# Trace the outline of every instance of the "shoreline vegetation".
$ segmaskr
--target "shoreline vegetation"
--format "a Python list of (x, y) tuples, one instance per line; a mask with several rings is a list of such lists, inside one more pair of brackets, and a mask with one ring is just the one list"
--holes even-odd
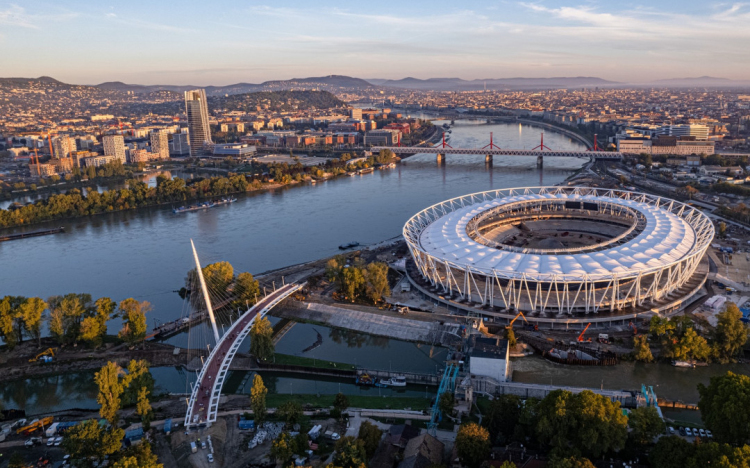
[(103, 191), (91, 190), (85, 195), (77, 188), (23, 206), (0, 210), (0, 229), (21, 227), (51, 221), (150, 207), (181, 204), (200, 201), (216, 197), (269, 190), (297, 184), (310, 179), (328, 180), (355, 170), (372, 167), (376, 164), (389, 164), (397, 158), (388, 150), (353, 164), (347, 162), (353, 158), (349, 153), (327, 161), (318, 166), (305, 167), (299, 162), (292, 164), (251, 164), (251, 173), (230, 173), (226, 176), (212, 177), (187, 181), (177, 177), (158, 176), (156, 187), (149, 187), (146, 183), (136, 179), (128, 179), (126, 188)]

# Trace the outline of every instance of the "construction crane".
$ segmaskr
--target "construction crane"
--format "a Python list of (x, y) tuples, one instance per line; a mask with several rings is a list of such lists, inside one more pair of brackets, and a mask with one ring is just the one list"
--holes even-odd
[(519, 311), (519, 312), (509, 323), (506, 327), (506, 329), (512, 329), (514, 323), (519, 317), (523, 318), (524, 321), (529, 329), (538, 330), (538, 325), (529, 323), (523, 313)]
[(629, 328), (633, 331), (633, 335), (637, 335), (638, 333), (637, 327), (636, 326), (633, 321), (630, 321), (629, 324)]
[(584, 335), (586, 331), (587, 331), (591, 324), (591, 322), (589, 322), (577, 338), (577, 342), (589, 342), (593, 341), (590, 339), (592, 338), (584, 339)]
[(36, 165), (38, 176), (41, 177), (41, 172), (38, 153), (36, 146), (35, 146), (34, 150), (35, 156)]
[(54, 421), (53, 417), (47, 417), (41, 420), (37, 420), (32, 422), (26, 426), (20, 428), (15, 432), (18, 434), (28, 435), (40, 429), (44, 430), (44, 426), (48, 426)]
[(29, 359), (29, 362), (35, 362), (44, 357), (49, 356), (50, 359), (55, 356), (55, 349), (51, 348), (46, 349), (48, 350), (43, 351), (35, 356), (33, 359)]

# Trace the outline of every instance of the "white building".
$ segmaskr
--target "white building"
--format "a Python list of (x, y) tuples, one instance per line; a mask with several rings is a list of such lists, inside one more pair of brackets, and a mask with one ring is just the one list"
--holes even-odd
[(653, 140), (646, 138), (623, 138), (617, 140), (617, 150), (622, 153), (629, 154), (640, 154), (644, 153), (654, 155), (710, 155), (715, 153), (715, 143), (712, 141), (678, 140), (667, 143), (659, 142), (660, 139)]
[(74, 138), (66, 136), (61, 136), (53, 139), (54, 157), (59, 159), (68, 158), (71, 152), (73, 152), (77, 150), (76, 142)]
[(469, 353), (469, 365), (470, 373), (474, 375), (489, 377), (499, 382), (505, 382), (510, 380), (509, 350), (509, 341), (495, 337), (496, 338), (475, 337), (473, 345)]
[(364, 139), (364, 145), (383, 146), (392, 146), (401, 140), (401, 132), (398, 130), (394, 130), (383, 129), (379, 130), (372, 130), (366, 133)]
[(699, 141), (707, 141), (709, 133), (709, 128), (705, 125), (693, 124), (688, 125), (673, 125), (669, 126), (669, 131), (668, 135), (673, 136), (679, 137), (684, 136), (694, 136)]
[[(105, 135), (103, 138), (104, 156), (111, 156), (113, 160), (118, 160), (125, 165), (126, 161), (126, 157), (124, 139), (122, 135)], [(90, 164), (86, 163), (87, 167)]]
[(157, 130), (151, 130), (150, 137), (151, 151), (154, 159), (169, 159), (169, 140), (167, 130), (161, 129)]
[(185, 104), (189, 130), (190, 152), (191, 156), (197, 156), (203, 153), (204, 146), (209, 146), (213, 144), (211, 137), (206, 94), (204, 89), (185, 91)]
[(172, 139), (172, 154), (182, 156), (190, 154), (190, 148), (188, 140), (188, 134), (180, 132), (173, 134)]

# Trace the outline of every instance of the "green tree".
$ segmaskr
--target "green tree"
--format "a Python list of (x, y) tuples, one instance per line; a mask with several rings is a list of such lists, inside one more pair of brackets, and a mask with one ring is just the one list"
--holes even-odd
[(388, 274), (388, 267), (385, 263), (379, 262), (369, 263), (365, 271), (366, 287), (368, 297), (374, 302), (376, 303), (386, 296), (390, 296), (390, 291), (387, 274)]
[(364, 468), (367, 457), (367, 453), (363, 441), (350, 436), (346, 436), (341, 438), (335, 445), (335, 453), (333, 459), (333, 465), (338, 468)]
[(120, 449), (122, 441), (124, 437), (124, 430), (117, 428), (113, 428), (108, 430), (104, 427), (99, 425), (97, 421), (92, 419), (83, 422), (67, 430), (65, 433), (63, 441), (63, 449), (74, 459), (87, 459), (93, 457), (99, 460), (103, 459), (106, 455), (112, 455)]
[(163, 468), (162, 464), (158, 463), (157, 457), (152, 451), (151, 446), (148, 442), (144, 441), (139, 444), (132, 445), (123, 451), (122, 458), (112, 465), (115, 468)]
[(275, 347), (273, 341), (273, 328), (269, 320), (265, 317), (264, 317), (254, 322), (250, 332), (251, 341), (250, 353), (260, 360), (269, 361), (274, 357)]
[(713, 334), (713, 352), (717, 359), (722, 362), (727, 362), (735, 357), (740, 353), (748, 338), (748, 329), (741, 320), (742, 314), (738, 307), (733, 303), (728, 303), (724, 311), (718, 314), (718, 322)]
[(652, 362), (654, 358), (649, 345), (646, 335), (638, 335), (634, 337), (633, 336), (634, 348), (632, 355), (636, 361), (648, 363)]
[(487, 428), (490, 434), (491, 441), (503, 443), (510, 439), (513, 435), (521, 416), (521, 401), (519, 397), (515, 395), (498, 395), (490, 403), (487, 411), (482, 420), (483, 426)]
[(338, 255), (326, 262), (326, 268), (325, 273), (326, 277), (329, 282), (340, 282), (342, 272), (344, 268), (345, 262), (345, 257)]
[(254, 278), (252, 274), (245, 272), (238, 274), (234, 284), (233, 294), (235, 299), (232, 303), (232, 308), (245, 310), (248, 306), (256, 303), (257, 298), (260, 293), (259, 283)]
[(27, 466), (25, 459), (20, 452), (16, 451), (10, 456), (9, 461), (8, 468), (26, 468)]
[(664, 432), (665, 428), (664, 422), (657, 411), (654, 407), (640, 407), (631, 411), (628, 420), (628, 426), (632, 429), (629, 436), (635, 443), (643, 445), (650, 444), (656, 437)]
[(153, 413), (151, 405), (148, 396), (150, 391), (145, 387), (141, 387), (138, 393), (138, 398), (136, 406), (136, 413), (141, 417), (142, 424), (144, 431), (150, 430), (150, 423), (153, 418)]
[(19, 311), (23, 319), (25, 331), (33, 338), (37, 340), (37, 346), (41, 347), (41, 328), (43, 321), (43, 314), (48, 306), (46, 302), (39, 298), (34, 297), (24, 300), (19, 307)]
[(461, 464), (470, 468), (478, 468), (488, 458), (491, 448), (491, 442), (489, 438), (489, 432), (484, 428), (474, 423), (470, 423), (461, 426), (456, 437), (455, 443)]
[(50, 331), (54, 339), (61, 345), (73, 344), (79, 342), (81, 331), (81, 326), (84, 319), (93, 315), (95, 309), (92, 300), (91, 295), (70, 293), (64, 296), (53, 296), (47, 301), (50, 309), (49, 325)]
[(578, 450), (583, 455), (598, 457), (609, 451), (623, 449), (627, 434), (627, 418), (622, 414), (619, 402), (615, 403), (603, 396), (587, 390), (576, 394), (563, 390), (556, 390), (551, 392), (542, 400), (538, 410), (539, 418), (537, 433), (541, 442), (551, 446), (555, 456), (567, 456)]
[(119, 313), (123, 320), (123, 326), (118, 336), (125, 341), (132, 347), (141, 342), (145, 339), (147, 330), (146, 313), (151, 310), (151, 305), (146, 301), (140, 302), (132, 298), (129, 298), (122, 301), (119, 306)]
[(693, 445), (682, 438), (677, 436), (666, 436), (659, 439), (653, 448), (649, 453), (649, 460), (652, 466), (656, 468), (685, 468), (687, 463), (688, 458), (692, 455), (693, 449)]
[(676, 343), (668, 347), (666, 356), (676, 360), (696, 360), (705, 361), (711, 356), (711, 349), (706, 340), (701, 336), (691, 327), (686, 330)]
[(438, 403), (438, 407), (442, 414), (448, 417), (452, 415), (455, 404), (455, 399), (453, 393), (449, 392), (445, 392), (440, 395)]
[(359, 296), (361, 291), (365, 284), (365, 279), (361, 269), (355, 266), (351, 266), (347, 268), (344, 268), (341, 277), (341, 292), (353, 303)]
[(504, 461), (500, 468), (517, 468), (517, 466), (515, 463), (505, 460), (507, 461)]
[(552, 458), (548, 466), (550, 468), (595, 468), (595, 466), (590, 460), (586, 458), (576, 457), (570, 457), (568, 458)]
[(100, 405), (100, 416), (112, 424), (116, 424), (118, 417), (117, 413), (121, 407), (121, 396), (124, 390), (120, 378), (123, 373), (122, 368), (114, 362), (110, 361), (95, 374), (95, 381), (98, 387), (97, 401)]
[(254, 377), (250, 399), (256, 425), (260, 425), (266, 418), (266, 396), (268, 391), (264, 384), (263, 380), (260, 375), (256, 374)]
[(149, 363), (145, 360), (131, 360), (128, 364), (126, 373), (122, 377), (121, 383), (124, 390), (122, 397), (123, 406), (128, 406), (137, 404), (140, 390), (145, 388), (148, 394), (152, 394), (154, 389), (154, 379), (149, 369)]
[(0, 333), (6, 344), (9, 349), (13, 349), (18, 343), (22, 342), (23, 324), (23, 318), (19, 308), (26, 298), (13, 296), (5, 296), (0, 302)]
[(349, 401), (346, 395), (342, 393), (338, 393), (334, 398), (333, 407), (340, 412), (345, 411), (349, 406)]
[(106, 297), (101, 297), (95, 303), (95, 314), (91, 316), (84, 318), (81, 325), (81, 339), (93, 347), (99, 347), (102, 343), (107, 333), (107, 323), (113, 315), (117, 305), (114, 301)]
[(296, 446), (295, 440), (287, 432), (283, 432), (272, 442), (270, 456), (278, 463), (284, 464), (286, 462), (293, 456)]
[(223, 261), (210, 264), (202, 269), (204, 278), (206, 282), (211, 288), (225, 293), (230, 284), (232, 284), (234, 277), (234, 270), (232, 266), (229, 262)]
[(739, 445), (746, 443), (750, 437), (750, 377), (728, 372), (724, 375), (712, 377), (708, 386), (699, 383), (698, 390), (700, 395), (699, 406), (702, 418), (708, 428), (713, 431), (717, 441)]
[(370, 459), (374, 454), (378, 447), (382, 436), (382, 431), (375, 425), (365, 420), (360, 426), (357, 438), (363, 441), (366, 454), (366, 459)]
[(725, 238), (726, 236), (726, 232), (727, 228), (726, 223), (722, 221), (722, 222), (719, 223), (718, 232), (718, 236), (721, 238)]
[(290, 426), (298, 423), (303, 414), (303, 409), (300, 403), (294, 400), (291, 400), (284, 403), (278, 407), (277, 412), (278, 416), (280, 417)]

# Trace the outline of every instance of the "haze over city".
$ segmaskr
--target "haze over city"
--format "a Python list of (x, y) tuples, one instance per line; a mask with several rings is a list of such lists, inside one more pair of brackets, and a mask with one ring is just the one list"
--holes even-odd
[(598, 1), (541, 1), (413, 2), (385, 1), (356, 6), (348, 2), (207, 2), (185, 1), (177, 5), (139, 0), (125, 3), (76, 0), (62, 4), (35, 0), (0, 4), (0, 47), (6, 60), (2, 75), (21, 77), (51, 76), (69, 83), (90, 84), (116, 80), (128, 83), (214, 85), (336, 74), (383, 79), (450, 77), (477, 79), (519, 77), (591, 76), (628, 83), (707, 75), (738, 80), (750, 79), (748, 54), (750, 5), (743, 3), (688, 1), (620, 2)]

